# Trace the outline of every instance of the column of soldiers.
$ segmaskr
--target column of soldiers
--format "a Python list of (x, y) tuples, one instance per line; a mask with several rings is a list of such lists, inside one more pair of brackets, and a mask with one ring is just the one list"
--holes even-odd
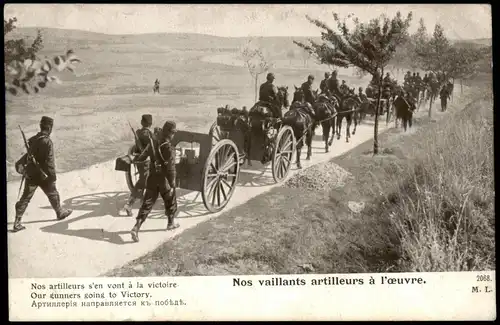
[(430, 79), (428, 75), (426, 74), (425, 73), (424, 78), (421, 77), (419, 72), (415, 73), (412, 75), (410, 71), (407, 71), (407, 73), (404, 77), (404, 87), (407, 93), (408, 92), (412, 90), (425, 91), (428, 85)]
[[(176, 132), (176, 123), (172, 121), (166, 121), (162, 128), (155, 128), (155, 132), (150, 131), (153, 123), (151, 114), (144, 114), (141, 121), (142, 128), (137, 130), (138, 140), (137, 146), (139, 151), (130, 157), (131, 163), (137, 163), (139, 167), (139, 178), (131, 192), (126, 204), (120, 212), (132, 216), (131, 208), (134, 203), (144, 192), (144, 196), (134, 226), (131, 231), (132, 241), (139, 241), (138, 233), (142, 225), (147, 218), (160, 194), (165, 204), (165, 213), (168, 219), (167, 230), (177, 229), (180, 225), (174, 221), (178, 213), (176, 191), (175, 148), (172, 144), (172, 140)], [(38, 186), (43, 190), (56, 214), (57, 220), (64, 220), (74, 211), (61, 207), (60, 196), (56, 187), (56, 174), (53, 142), (50, 138), (54, 123), (52, 118), (43, 116), (40, 122), (40, 132), (28, 140), (28, 152), (16, 162), (16, 170), (22, 171), (25, 182), (22, 196), (15, 205), (16, 216), (12, 232), (17, 232), (27, 228), (21, 224), (23, 215)]]
[[(344, 79), (340, 85), (337, 76), (337, 72), (335, 69), (331, 75), (327, 72), (324, 79), (320, 82), (320, 89), (321, 93), (326, 95), (329, 97), (333, 95), (339, 99), (351, 92)], [(278, 93), (278, 89), (273, 83), (275, 79), (275, 75), (269, 72), (266, 78), (268, 80), (262, 84), (259, 89), (259, 101), (272, 102), (276, 101)], [(304, 95), (304, 102), (308, 103), (312, 105), (314, 101), (314, 97), (312, 88), (315, 78), (313, 75), (309, 75), (306, 81), (301, 85), (301, 89)]]

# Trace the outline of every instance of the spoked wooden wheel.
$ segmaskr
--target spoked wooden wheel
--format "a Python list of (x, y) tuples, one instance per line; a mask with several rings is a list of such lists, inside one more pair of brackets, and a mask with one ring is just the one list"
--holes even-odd
[[(139, 171), (136, 164), (131, 164), (129, 171), (125, 173), (126, 177), (126, 181), (129, 189), (131, 192), (139, 178)], [(128, 153), (129, 155), (133, 155), (136, 151), (136, 146), (134, 145), (129, 149)]]
[(293, 156), (296, 146), (296, 140), (294, 136), (292, 128), (289, 126), (285, 126), (280, 129), (276, 139), (273, 156), (272, 165), (272, 174), (274, 179), (276, 183), (283, 181), (287, 176), (291, 168)]
[(232, 140), (222, 139), (212, 149), (204, 167), (202, 179), (202, 199), (207, 210), (213, 213), (220, 211), (226, 206), (234, 192), (237, 184), (240, 169), (238, 149)]
[(209, 134), (212, 140), (212, 147), (216, 145), (217, 143), (223, 139), (224, 139), (223, 133), (220, 128), (217, 124), (217, 121), (213, 123), (209, 131)]

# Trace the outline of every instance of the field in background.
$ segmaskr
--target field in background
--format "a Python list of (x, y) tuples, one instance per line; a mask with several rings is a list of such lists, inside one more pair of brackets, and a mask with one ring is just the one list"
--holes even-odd
[[(59, 172), (79, 169), (123, 155), (134, 140), (126, 120), (139, 127), (140, 116), (145, 113), (152, 113), (156, 125), (161, 126), (166, 119), (177, 120), (178, 128), (207, 133), (216, 116), (216, 108), (227, 104), (234, 107), (251, 106), (254, 102), (254, 86), (246, 68), (209, 61), (211, 57), (226, 53), (234, 55), (246, 40), (191, 34), (113, 36), (79, 31), (43, 29), (45, 49), (42, 55), (62, 54), (67, 49), (73, 49), (83, 62), (78, 65), (75, 75), (64, 73), (61, 77), (64, 83), (46, 88), (41, 95), (14, 97), (8, 95), (6, 106), (6, 153), (8, 162), (13, 163), (23, 152), (23, 143), (17, 126), (21, 125), (28, 137), (38, 132), (38, 121), (43, 114), (55, 117), (54, 141), (57, 167)], [(276, 63), (276, 85), (287, 85), (292, 92), (293, 85), (299, 86), (311, 72), (316, 76), (316, 88), (328, 68), (309, 63), (305, 70), (302, 60), (288, 60), (285, 56), (285, 49), (294, 48), (291, 38), (270, 38), (265, 41)], [(366, 85), (367, 81), (353, 76), (348, 70), (343, 77), (351, 86)], [(36, 30), (28, 28), (16, 30), (12, 35), (36, 35)], [(161, 94), (153, 95), (152, 86), (157, 77), (161, 82)], [(13, 170), (12, 165), (8, 163), (8, 179), (13, 180), (17, 176)]]
[(353, 273), (431, 271), (471, 271), (495, 269), (495, 242), (493, 154), (493, 121), (491, 84), (484, 83), (478, 88), (473, 88), (453, 103), (447, 113), (434, 112), (436, 120), (431, 124), (426, 116), (417, 120), (413, 129), (407, 133), (393, 129), (380, 136), (382, 147), (380, 156), (372, 157), (372, 140), (331, 161), (302, 171), (287, 182), (287, 186), (276, 188), (214, 219), (187, 230), (175, 240), (165, 243), (149, 254), (107, 274), (109, 276), (173, 276), (314, 273)]

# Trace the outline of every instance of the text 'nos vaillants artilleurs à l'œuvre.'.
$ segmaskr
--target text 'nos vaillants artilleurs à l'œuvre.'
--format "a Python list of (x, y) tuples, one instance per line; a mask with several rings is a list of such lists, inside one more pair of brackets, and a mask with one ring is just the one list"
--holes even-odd
[(239, 278), (233, 278), (233, 286), (254, 286), (254, 285), (266, 287), (279, 286), (305, 286), (309, 284), (311, 286), (334, 286), (357, 285), (363, 285), (367, 284), (372, 285), (378, 284), (385, 285), (412, 285), (410, 284), (419, 285), (426, 284), (426, 281), (420, 277), (394, 277), (382, 275), (377, 280), (374, 276), (370, 276), (357, 278), (334, 276), (327, 276), (309, 279), (309, 283), (306, 279), (299, 277), (292, 279), (280, 277), (272, 277), (271, 279), (251, 280), (247, 280)]

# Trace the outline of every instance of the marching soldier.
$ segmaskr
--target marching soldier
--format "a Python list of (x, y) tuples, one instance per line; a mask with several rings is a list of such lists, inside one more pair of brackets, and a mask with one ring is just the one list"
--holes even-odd
[[(142, 225), (151, 211), (159, 195), (162, 197), (165, 207), (165, 213), (168, 218), (167, 230), (172, 230), (178, 228), (179, 224), (175, 223), (175, 218), (178, 213), (175, 186), (176, 171), (175, 168), (175, 148), (171, 143), (176, 131), (176, 124), (172, 121), (167, 121), (164, 125), (161, 133), (156, 140), (150, 139), (150, 144), (143, 155), (149, 155), (151, 159), (150, 170), (149, 176), (146, 183), (146, 189), (144, 198), (136, 219), (136, 223), (131, 232), (132, 240), (138, 243), (139, 239), (138, 233)], [(136, 159), (142, 159), (141, 155)]]
[[(40, 169), (36, 168), (32, 162), (27, 162), (24, 176), (25, 180), (24, 190), (20, 199), (15, 205), (16, 214), (13, 228), (13, 232), (17, 232), (26, 229), (21, 223), (22, 217), (38, 186), (43, 190), (56, 214), (57, 220), (62, 220), (68, 217), (72, 213), (72, 209), (64, 209), (61, 207), (60, 198), (56, 185), (56, 175), (54, 153), (53, 143), (50, 137), (52, 131), (54, 120), (46, 116), (42, 116), (40, 123), (40, 132), (28, 140), (29, 152), (39, 165)], [(27, 159), (27, 155), (20, 159)]]
[(450, 92), (447, 84), (444, 84), (441, 89), (440, 92), (440, 96), (442, 112), (446, 111), (447, 107), (447, 103), (450, 96)]
[(429, 76), (428, 78), (427, 72), (424, 76), (422, 81), (423, 81), (424, 86), (427, 86), (429, 81)]
[(416, 87), (417, 81), (417, 76), (415, 72), (414, 72), (410, 80), (411, 80), (412, 87)]
[[(148, 176), (149, 170), (150, 161), (148, 160), (149, 156), (145, 156), (140, 160), (136, 160), (136, 165), (139, 173), (137, 182), (134, 186), (124, 207), (119, 211), (119, 215), (125, 215), (132, 216), (132, 207), (135, 202), (143, 193), (146, 186), (146, 180)], [(139, 155), (141, 150), (144, 150), (148, 145), (150, 141), (149, 138), (154, 136), (151, 130), (152, 124), (152, 115), (148, 114), (143, 114), (141, 121), (142, 128), (137, 130), (136, 133), (139, 142), (135, 145), (140, 145), (140, 148), (137, 148)]]
[(411, 73), (412, 72), (408, 71), (407, 72), (404, 76), (404, 84), (403, 82), (404, 87), (409, 87), (411, 83), (412, 75), (411, 77)]
[(307, 102), (312, 105), (314, 104), (314, 96), (312, 90), (312, 85), (314, 81), (314, 77), (313, 75), (309, 75), (308, 78), (308, 80), (301, 85), (301, 88), (304, 94), (304, 101)]
[(320, 90), (322, 94), (326, 94), (328, 97), (329, 93), (328, 84), (328, 80), (330, 77), (330, 73), (327, 72), (324, 74), (325, 78), (321, 81), (320, 86)]

